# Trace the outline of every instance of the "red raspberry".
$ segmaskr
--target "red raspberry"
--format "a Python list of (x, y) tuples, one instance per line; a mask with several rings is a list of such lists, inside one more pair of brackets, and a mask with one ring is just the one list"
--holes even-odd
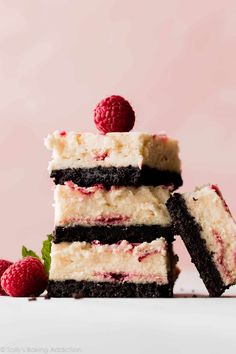
[(129, 132), (133, 128), (135, 121), (135, 114), (131, 106), (128, 101), (126, 101), (123, 97), (119, 96), (113, 95), (102, 100), (96, 107), (94, 111), (94, 121), (98, 130), (104, 134), (111, 132)]
[(16, 262), (9, 267), (4, 273), (1, 278), (1, 285), (2, 287), (8, 295), (16, 297), (38, 296), (44, 291), (47, 285), (48, 278), (43, 265), (39, 259), (29, 256)]
[[(0, 260), (0, 279), (1, 277), (7, 268), (9, 268), (13, 263), (9, 261), (1, 259)], [(4, 290), (3, 290), (1, 286), (0, 287), (0, 295), (7, 295)]]

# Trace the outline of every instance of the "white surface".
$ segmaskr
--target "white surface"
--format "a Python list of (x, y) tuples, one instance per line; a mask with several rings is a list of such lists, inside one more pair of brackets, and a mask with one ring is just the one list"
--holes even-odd
[[(194, 353), (205, 353), (209, 354), (236, 353), (236, 298), (236, 289), (234, 288), (224, 297), (217, 299), (212, 299), (207, 297), (193, 298), (191, 294), (193, 287), (202, 294), (206, 294), (200, 280), (195, 275), (184, 273), (177, 284), (176, 289), (182, 297), (170, 299), (54, 299), (47, 300), (41, 299), (29, 302), (27, 298), (18, 298), (0, 297), (0, 352), (29, 353), (102, 353), (133, 353), (137, 354), (146, 353)], [(183, 297), (184, 292), (190, 294), (189, 298)]]

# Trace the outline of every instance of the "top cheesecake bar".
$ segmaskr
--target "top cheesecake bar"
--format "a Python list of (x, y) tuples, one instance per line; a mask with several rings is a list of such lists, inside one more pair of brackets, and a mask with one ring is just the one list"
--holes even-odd
[(63, 184), (67, 181), (71, 181), (80, 186), (85, 187), (89, 187), (96, 184), (102, 184), (108, 187), (113, 186), (131, 186), (150, 185), (155, 186), (162, 185), (171, 186), (175, 189), (182, 185), (181, 170), (181, 162), (179, 158), (179, 149), (177, 141), (162, 134), (150, 135), (152, 134), (134, 132), (124, 133), (108, 133), (104, 135), (90, 133), (62, 132), (56, 131), (45, 138), (45, 144), (48, 149), (52, 151), (52, 159), (49, 164), (49, 171), (56, 184)]

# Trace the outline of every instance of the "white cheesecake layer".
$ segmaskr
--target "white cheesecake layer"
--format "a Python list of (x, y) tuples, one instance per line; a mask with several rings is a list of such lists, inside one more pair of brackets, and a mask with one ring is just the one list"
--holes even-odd
[(206, 246), (209, 252), (213, 254), (213, 259), (222, 279), (226, 285), (236, 283), (236, 224), (230, 213), (228, 208), (220, 193), (219, 189), (215, 186), (208, 185), (201, 188), (192, 193), (185, 193), (184, 197), (187, 207), (191, 214), (202, 227), (201, 236), (206, 242)]
[(55, 226), (93, 225), (108, 224), (135, 225), (143, 224), (150, 225), (155, 225), (157, 224), (165, 226), (170, 224), (170, 217), (165, 204), (170, 195), (168, 188), (159, 186), (155, 187), (144, 186), (138, 187), (113, 187), (109, 190), (104, 189), (101, 185), (88, 188), (81, 188), (71, 182), (66, 182), (65, 185), (57, 185), (54, 190)]
[(45, 140), (45, 144), (48, 149), (52, 151), (52, 159), (49, 165), (49, 171), (60, 169), (73, 168), (91, 168), (99, 166), (108, 167), (125, 167), (130, 165), (141, 168), (144, 165), (161, 170), (165, 170), (180, 173), (181, 171), (178, 142), (164, 135), (153, 135), (142, 133), (133, 132), (127, 133), (109, 133), (105, 135), (89, 133), (61, 132), (57, 131), (47, 136)]
[(131, 244), (124, 240), (119, 243), (110, 245), (106, 244), (101, 244), (96, 241), (92, 243), (80, 242), (52, 244), (51, 257), (50, 279), (60, 281), (72, 279), (78, 281), (114, 281), (142, 283), (151, 282), (156, 282), (159, 284), (164, 284), (168, 283), (169, 258), (167, 252), (167, 245), (164, 238), (160, 238), (149, 243)]

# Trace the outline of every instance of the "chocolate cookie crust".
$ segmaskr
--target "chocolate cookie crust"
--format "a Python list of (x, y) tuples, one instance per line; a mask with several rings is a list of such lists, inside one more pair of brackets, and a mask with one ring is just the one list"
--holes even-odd
[(83, 241), (90, 242), (97, 240), (104, 244), (112, 244), (124, 239), (131, 243), (150, 242), (158, 238), (162, 237), (166, 238), (169, 242), (173, 241), (173, 234), (171, 226), (150, 225), (133, 225), (129, 226), (117, 225), (85, 226), (77, 225), (67, 227), (57, 226), (54, 231), (53, 235), (53, 239), (54, 243), (67, 242)]
[(173, 284), (158, 285), (157, 283), (147, 283), (139, 284), (141, 283), (115, 282), (102, 282), (82, 281), (68, 280), (62, 281), (58, 281), (50, 280), (48, 286), (47, 290), (50, 297), (73, 297), (77, 294), (80, 294), (80, 297), (102, 297), (121, 298), (125, 297), (134, 298), (144, 298), (173, 297)]
[(158, 170), (144, 165), (140, 170), (138, 167), (131, 166), (123, 167), (100, 167), (88, 168), (72, 168), (53, 170), (51, 173), (50, 177), (54, 179), (54, 184), (63, 184), (67, 181), (71, 181), (76, 184), (82, 187), (89, 187), (98, 184), (102, 184), (108, 188), (112, 186), (135, 186), (148, 185), (152, 186), (167, 185), (165, 186), (173, 185), (175, 190), (183, 184), (182, 178), (180, 174), (176, 172)]

